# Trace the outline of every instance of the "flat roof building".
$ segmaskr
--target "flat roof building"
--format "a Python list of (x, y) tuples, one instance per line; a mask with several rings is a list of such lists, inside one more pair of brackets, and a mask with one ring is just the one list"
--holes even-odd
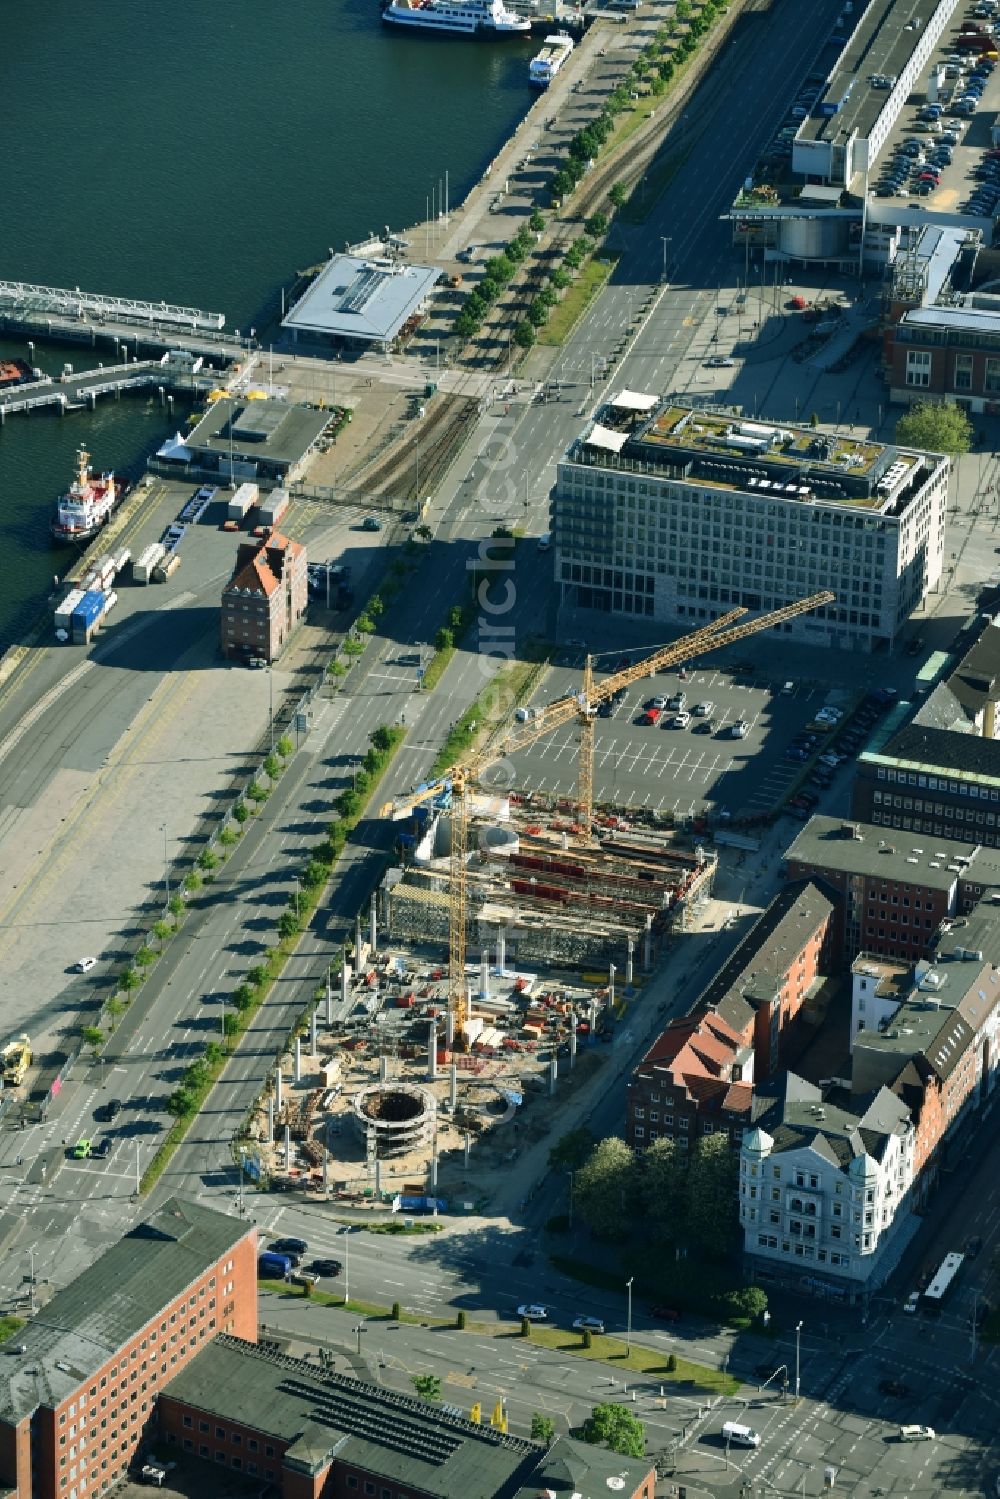
[(405, 332), (407, 324), (418, 318), (442, 274), (437, 268), (400, 262), (390, 258), (365, 259), (351, 254), (335, 254), (282, 320), (282, 327), (290, 330), (297, 342), (300, 336), (316, 342), (387, 348)]
[(227, 397), (214, 401), (183, 443), (187, 463), (201, 473), (217, 474), (223, 483), (250, 480), (276, 484), (295, 478), (332, 419), (332, 411), (273, 400), (252, 400)]
[(256, 1336), (256, 1228), (190, 1200), (174, 1197), (112, 1245), (86, 1270), (39, 1309), (0, 1358), (0, 1486), (28, 1499), (86, 1499), (104, 1492), (123, 1476), (154, 1424), (158, 1391), (218, 1332), (231, 1331), (249, 1339)]
[(467, 1418), (455, 1410), (330, 1371), (236, 1338), (217, 1337), (159, 1396), (160, 1426), (168, 1445), (273, 1485), (282, 1499), (320, 1499), (321, 1495), (352, 1493), (389, 1496), (393, 1499), (526, 1499), (545, 1494), (596, 1496), (612, 1490), (626, 1499), (654, 1499), (655, 1471), (647, 1458), (636, 1459), (560, 1437), (548, 1449)]
[(757, 422), (665, 401), (650, 413), (611, 397), (559, 462), (552, 504), (555, 574), (563, 604), (690, 626), (713, 619), (730, 607), (769, 611), (828, 588), (837, 600), (780, 626), (782, 633), (806, 644), (869, 651), (889, 644), (941, 575), (949, 459), (848, 436), (829, 436), (790, 424)]

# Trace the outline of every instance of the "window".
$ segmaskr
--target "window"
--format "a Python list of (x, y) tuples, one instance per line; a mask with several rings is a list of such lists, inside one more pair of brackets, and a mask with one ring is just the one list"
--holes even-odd
[(185, 1428), (192, 1429), (193, 1427), (193, 1420), (191, 1416), (185, 1414), (182, 1418), (182, 1424)]
[[(905, 382), (906, 386), (928, 387), (930, 382), (931, 353), (922, 351), (907, 351), (906, 362)], [(987, 360), (987, 367), (994, 362), (1000, 364), (1000, 361), (993, 361)]]
[(346, 1484), (349, 1489), (356, 1490), (358, 1489), (358, 1478), (352, 1474), (348, 1474), (346, 1480)]

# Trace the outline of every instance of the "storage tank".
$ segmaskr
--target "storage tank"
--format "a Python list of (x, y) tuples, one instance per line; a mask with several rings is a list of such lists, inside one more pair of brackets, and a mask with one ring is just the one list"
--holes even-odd
[(847, 254), (849, 239), (849, 220), (830, 217), (814, 217), (778, 221), (779, 250), (795, 259), (808, 260), (841, 259)]
[(74, 611), (83, 599), (83, 590), (79, 588), (73, 588), (54, 611), (54, 627), (57, 632), (61, 630), (66, 632), (67, 636), (72, 633), (72, 616)]
[(105, 598), (103, 593), (95, 590), (84, 592), (81, 599), (73, 611), (71, 618), (73, 644), (87, 644), (97, 629), (105, 607)]
[(265, 499), (260, 502), (259, 509), (260, 519), (263, 525), (270, 527), (276, 526), (288, 509), (289, 503), (289, 495), (286, 489), (277, 488)]

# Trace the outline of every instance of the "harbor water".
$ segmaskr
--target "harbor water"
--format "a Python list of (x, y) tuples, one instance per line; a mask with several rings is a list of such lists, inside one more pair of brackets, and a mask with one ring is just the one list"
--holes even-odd
[[(5, 10), (0, 85), (5, 104), (7, 148), (0, 156), (0, 200), (5, 208), (0, 277), (187, 304), (225, 313), (227, 328), (262, 332), (278, 313), (281, 292), (301, 270), (373, 231), (420, 222), (448, 172), (450, 203), (459, 202), (532, 103), (527, 64), (535, 49), (530, 38), (487, 42), (399, 35), (381, 25), (377, 0), (218, 0), (214, 5), (177, 0), (165, 7), (106, 0), (96, 7), (52, 0), (44, 6), (14, 6)], [(69, 554), (49, 543), (48, 525), (54, 497), (72, 478), (75, 449), (86, 443), (96, 467), (141, 468), (143, 457), (168, 433), (170, 421), (157, 402), (144, 395), (99, 403), (96, 412), (10, 417), (0, 432), (0, 482), (5, 530), (4, 582), (0, 592), (0, 651), (33, 619)], [(81, 347), (56, 351), (37, 344), (34, 362), (56, 374), (68, 358), (79, 369), (112, 356)], [(0, 344), (0, 355), (28, 357), (24, 344)]]

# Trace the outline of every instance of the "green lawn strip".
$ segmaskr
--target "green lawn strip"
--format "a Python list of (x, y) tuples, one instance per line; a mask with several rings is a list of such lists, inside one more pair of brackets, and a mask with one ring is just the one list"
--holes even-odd
[(442, 775), (481, 737), (484, 729), (497, 726), (493, 711), (498, 704), (503, 710), (501, 717), (506, 718), (512, 705), (521, 702), (533, 691), (547, 664), (548, 656), (542, 648), (532, 643), (526, 649), (532, 659), (517, 660), (497, 671), (474, 701), (452, 727), (429, 772), (429, 779)]
[(327, 1306), (373, 1320), (397, 1321), (413, 1326), (454, 1327), (454, 1316), (437, 1318), (421, 1316), (402, 1310), (398, 1319), (394, 1317), (391, 1306), (361, 1301), (354, 1298), (345, 1301), (343, 1296), (313, 1288), (308, 1295), (303, 1287), (276, 1280), (262, 1279), (258, 1281), (259, 1288), (271, 1292), (284, 1301), (309, 1302), (316, 1305)]
[(14, 1315), (0, 1316), (0, 1344), (9, 1340), (26, 1325), (25, 1319)]
[(298, 945), (299, 940), (320, 900), (349, 834), (357, 826), (405, 738), (405, 729), (396, 726), (390, 730), (392, 741), (389, 749), (380, 754), (378, 768), (370, 773), (366, 795), (352, 815), (339, 819), (344, 831), (337, 839), (335, 857), (326, 863), (326, 876), (319, 885), (301, 890), (297, 895), (300, 918), (299, 931), (278, 941), (277, 945), (269, 951), (263, 965), (266, 974), (249, 1007), (235, 1011), (236, 1028), (218, 1058), (211, 1062), (203, 1061), (203, 1077), (189, 1089), (192, 1106), (182, 1117), (176, 1118), (141, 1178), (139, 1190), (143, 1196), (153, 1188), (219, 1079), (240, 1036), (249, 1026)]
[(562, 343), (609, 277), (616, 263), (616, 259), (599, 259), (595, 256), (589, 260), (563, 298), (553, 309), (548, 321), (538, 334), (538, 343), (545, 345), (557, 346)]
[(668, 1369), (669, 1353), (633, 1344), (627, 1354), (625, 1341), (614, 1337), (593, 1335), (590, 1348), (585, 1347), (579, 1334), (560, 1329), (532, 1324), (529, 1341), (561, 1352), (611, 1364), (617, 1369), (627, 1368), (637, 1372), (655, 1374), (659, 1381), (688, 1385), (707, 1393), (733, 1395), (740, 1387), (740, 1382), (730, 1375), (675, 1355), (676, 1369)]
[(435, 652), (426, 669), (421, 685), (421, 691), (430, 691), (436, 686), (456, 653), (456, 648), (453, 644)]
[(438, 1233), (442, 1231), (443, 1225), (436, 1223), (407, 1224), (395, 1220), (385, 1223), (367, 1223), (363, 1225), (365, 1232), (374, 1234), (395, 1235), (422, 1235)]

